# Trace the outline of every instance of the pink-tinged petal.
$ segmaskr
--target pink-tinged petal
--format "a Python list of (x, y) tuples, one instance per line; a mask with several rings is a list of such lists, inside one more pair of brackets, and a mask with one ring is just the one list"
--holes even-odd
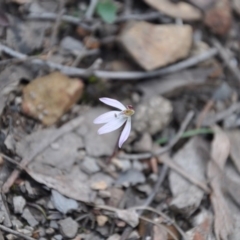
[(115, 120), (117, 115), (122, 112), (118, 111), (111, 111), (106, 113), (105, 113), (96, 118), (93, 122), (95, 124), (100, 124), (109, 122)]
[(126, 108), (122, 103), (114, 99), (108, 98), (100, 98), (99, 100), (104, 103), (110, 106), (117, 108), (121, 110), (125, 110)]
[(127, 119), (125, 118), (118, 118), (120, 119), (115, 119), (112, 121), (107, 123), (98, 130), (98, 134), (103, 134), (111, 132), (119, 128), (125, 123)]
[(128, 118), (128, 119), (124, 128), (121, 134), (119, 141), (119, 148), (121, 148), (121, 147), (125, 141), (126, 141), (130, 134), (131, 128), (131, 118)]

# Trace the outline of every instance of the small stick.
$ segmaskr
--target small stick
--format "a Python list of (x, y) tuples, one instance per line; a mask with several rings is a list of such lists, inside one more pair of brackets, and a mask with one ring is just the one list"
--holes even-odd
[[(161, 76), (182, 70), (193, 66), (214, 56), (218, 53), (217, 49), (213, 48), (199, 55), (191, 57), (187, 59), (172, 65), (171, 66), (148, 72), (140, 72), (142, 71), (136, 72), (115, 72), (100, 70), (95, 70), (89, 73), (89, 69), (84, 69), (66, 66), (49, 61), (45, 61), (40, 59), (35, 59), (31, 61), (33, 64), (42, 65), (46, 65), (53, 69), (58, 70), (67, 75), (71, 76), (75, 76), (88, 77), (93, 75), (99, 78), (109, 79), (126, 80), (137, 80)], [(0, 50), (13, 57), (25, 60), (28, 56), (12, 49), (0, 43)]]
[(240, 72), (238, 68), (238, 67), (231, 63), (233, 62), (229, 61), (231, 60), (231, 56), (230, 58), (229, 54), (226, 50), (216, 38), (212, 38), (211, 40), (215, 48), (218, 49), (219, 54), (222, 59), (226, 65), (229, 69), (239, 82), (240, 84)]
[(0, 229), (4, 231), (12, 234), (25, 239), (28, 240), (36, 240), (36, 239), (25, 235), (17, 231), (11, 229), (5, 226), (1, 225), (0, 224)]
[(91, 20), (95, 11), (96, 5), (97, 7), (98, 0), (91, 0), (90, 3), (90, 4), (86, 12), (85, 17), (87, 20)]
[(120, 157), (126, 159), (136, 160), (147, 159), (151, 157), (156, 156), (156, 157), (165, 153), (169, 151), (178, 141), (181, 137), (189, 123), (192, 119), (194, 115), (194, 111), (190, 111), (187, 115), (182, 124), (178, 132), (175, 136), (169, 143), (168, 145), (152, 153), (134, 154), (121, 154)]

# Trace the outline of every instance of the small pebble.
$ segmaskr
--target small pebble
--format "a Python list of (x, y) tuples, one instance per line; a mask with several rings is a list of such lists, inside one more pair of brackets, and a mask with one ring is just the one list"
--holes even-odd
[(59, 221), (60, 229), (60, 230), (64, 236), (64, 237), (69, 238), (74, 238), (76, 235), (78, 231), (78, 223), (75, 221), (70, 217), (67, 218)]
[(46, 234), (49, 235), (53, 235), (55, 232), (56, 231), (52, 228), (47, 228), (46, 230)]
[(23, 213), (23, 210), (26, 204), (26, 200), (21, 196), (14, 196), (13, 199), (14, 213), (21, 214)]

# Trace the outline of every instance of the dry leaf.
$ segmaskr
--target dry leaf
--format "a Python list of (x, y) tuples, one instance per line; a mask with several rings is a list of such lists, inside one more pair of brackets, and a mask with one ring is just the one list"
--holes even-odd
[(239, 172), (240, 172), (240, 149), (239, 145), (240, 141), (240, 131), (236, 129), (226, 132), (226, 133), (229, 138), (231, 147), (230, 148), (230, 155), (233, 162)]
[(208, 176), (212, 190), (211, 199), (214, 211), (214, 230), (217, 240), (221, 239), (223, 240), (227, 240), (228, 235), (232, 232), (233, 228), (233, 218), (231, 213), (229, 209), (223, 194), (221, 190), (222, 172), (224, 168), (226, 161), (230, 151), (230, 142), (226, 134), (219, 128), (215, 126), (214, 130), (216, 131), (212, 144), (211, 155), (211, 160), (208, 166)]
[[(174, 155), (173, 161), (181, 167), (185, 172), (189, 174), (198, 180), (202, 182), (206, 181), (205, 177), (205, 173), (207, 164), (207, 160), (209, 157), (207, 144), (204, 140), (199, 137), (195, 137), (190, 140), (187, 144)], [(191, 183), (182, 176), (175, 171), (171, 170), (169, 176), (169, 180), (171, 191), (173, 195), (173, 199), (171, 202), (171, 206), (175, 209), (188, 215), (192, 214), (199, 206), (204, 195), (203, 190)]]
[(197, 20), (201, 19), (202, 15), (200, 10), (189, 4), (185, 2), (179, 2), (175, 4), (168, 0), (145, 0), (146, 4), (147, 3), (161, 12), (162, 12), (167, 15), (174, 18), (181, 18), (181, 19), (190, 21), (191, 20)]

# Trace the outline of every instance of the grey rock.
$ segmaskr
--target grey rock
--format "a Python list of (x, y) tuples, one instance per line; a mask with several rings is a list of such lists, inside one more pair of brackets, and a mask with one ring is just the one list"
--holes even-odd
[(52, 220), (50, 222), (50, 227), (54, 229), (58, 229), (58, 225), (56, 221)]
[(118, 186), (123, 186), (127, 187), (130, 186), (134, 186), (140, 183), (144, 183), (146, 181), (145, 177), (143, 173), (135, 169), (131, 169), (121, 174), (117, 180), (115, 184)]
[(6, 237), (8, 240), (14, 240), (18, 238), (18, 237), (12, 234), (7, 234)]
[(97, 172), (100, 171), (100, 168), (97, 163), (95, 158), (86, 156), (81, 164), (81, 169), (88, 174), (92, 174)]
[(17, 229), (21, 229), (23, 227), (23, 223), (17, 219), (13, 219), (12, 222), (14, 228)]
[(132, 166), (132, 168), (138, 170), (138, 171), (142, 171), (144, 167), (143, 168), (143, 164), (139, 161), (133, 161)]
[(114, 158), (113, 160), (112, 158), (112, 163), (119, 169), (122, 171), (125, 171), (130, 169), (131, 168), (131, 164), (130, 160), (124, 159), (120, 159)]
[(104, 198), (110, 198), (111, 196), (111, 192), (110, 192), (106, 190), (100, 190), (98, 193), (99, 197)]
[(143, 185), (139, 185), (136, 187), (138, 190), (139, 191), (146, 194), (147, 195), (149, 195), (152, 191), (152, 187), (151, 189), (150, 185), (146, 184), (141, 184)]
[(44, 237), (46, 235), (45, 228), (41, 227), (39, 229), (38, 227), (38, 232), (40, 237)]
[(65, 236), (63, 237), (70, 238), (74, 238), (76, 236), (78, 229), (78, 223), (75, 221), (70, 217), (67, 218), (59, 221), (60, 229), (62, 233)]
[(54, 235), (53, 240), (62, 240), (64, 238), (62, 236), (58, 234), (59, 235)]
[(42, 237), (40, 237), (39, 240), (48, 240), (46, 238)]
[(18, 229), (18, 233), (19, 232), (23, 234), (28, 236), (32, 236), (32, 234), (34, 230), (34, 228), (33, 227), (25, 226), (25, 228), (23, 229)]
[(145, 132), (142, 136), (139, 141), (135, 142), (135, 144), (133, 146), (133, 150), (136, 152), (150, 152), (152, 149), (152, 144), (153, 146), (151, 135), (147, 132)]
[(84, 49), (84, 45), (78, 40), (68, 36), (67, 36), (63, 38), (60, 44), (61, 48), (72, 51), (80, 51)]
[(26, 204), (26, 200), (21, 196), (14, 196), (13, 199), (14, 213), (22, 214), (23, 212), (23, 210)]
[(39, 223), (34, 217), (28, 208), (25, 208), (23, 212), (22, 217), (23, 218), (27, 221), (30, 226), (34, 227), (38, 225)]
[(120, 235), (116, 233), (117, 234), (114, 234), (107, 238), (107, 240), (120, 240), (121, 236)]
[(52, 193), (51, 198), (51, 200), (56, 209), (62, 213), (65, 214), (71, 210), (75, 210), (78, 209), (78, 204), (76, 200), (68, 198), (64, 196), (57, 191), (56, 190), (52, 190), (51, 193)]
[(100, 135), (96, 131), (103, 125), (99, 125), (93, 124), (93, 120), (99, 116), (99, 115), (109, 111), (109, 109), (107, 108), (95, 108), (90, 110), (83, 116), (85, 117), (84, 122), (78, 130), (77, 128), (77, 133), (83, 137), (86, 149), (87, 155), (95, 157), (108, 156), (110, 156), (112, 153), (118, 139), (118, 135), (119, 135), (118, 131), (115, 131), (108, 134)]
[(172, 106), (170, 101), (160, 96), (154, 96), (145, 100), (137, 106), (133, 119), (133, 129), (140, 133), (144, 132), (148, 132), (151, 134), (155, 134), (163, 129), (169, 122), (171, 118), (172, 112)]
[(55, 232), (56, 231), (52, 228), (47, 228), (46, 230), (46, 234), (49, 235), (53, 235)]

